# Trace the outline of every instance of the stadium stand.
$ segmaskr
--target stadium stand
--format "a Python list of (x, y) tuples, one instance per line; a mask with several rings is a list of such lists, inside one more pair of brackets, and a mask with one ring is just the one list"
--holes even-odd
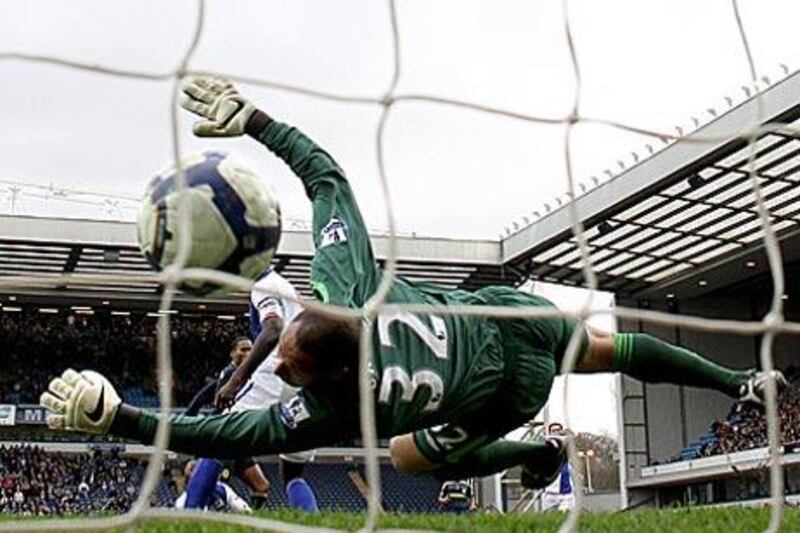
[(438, 509), (436, 503), (441, 483), (426, 477), (415, 477), (403, 475), (396, 472), (391, 466), (383, 465), (381, 469), (381, 478), (383, 486), (382, 496), (385, 510), (400, 512), (432, 512)]
[[(128, 222), (0, 215), (0, 254), (7, 260), (0, 262), (0, 277), (28, 275), (37, 275), (47, 278), (59, 274), (102, 274), (131, 276), (134, 280), (122, 282), (100, 280), (73, 282), (54, 288), (42, 283), (24, 284), (9, 292), (22, 302), (51, 306), (63, 303), (69, 305), (96, 306), (104, 299), (127, 310), (136, 308), (156, 311), (160, 292), (158, 284), (151, 276), (152, 269), (140, 252), (135, 238), (136, 232), (135, 224)], [(525, 280), (520, 271), (502, 265), (501, 244), (493, 241), (414, 237), (400, 236), (397, 241), (398, 273), (411, 280), (433, 282), (448, 288), (476, 289), (489, 284), (512, 285)], [(309, 231), (288, 229), (282, 232), (280, 248), (273, 261), (274, 268), (297, 287), (302, 296), (311, 296), (308, 280), (313, 249)], [(224, 296), (199, 298), (182, 293), (177, 295), (173, 309), (196, 312), (200, 308), (228, 313), (241, 312), (246, 305), (248, 294), (241, 292), (235, 292)], [(389, 244), (387, 235), (373, 234), (371, 238), (379, 264), (385, 261)], [(10, 293), (0, 288), (0, 293)]]
[[(738, 452), (767, 446), (767, 434), (766, 421), (763, 411), (757, 408), (737, 403), (732, 408), (727, 418), (723, 421), (715, 421), (709, 429), (696, 441), (682, 451), (680, 460), (686, 460), (726, 453)], [(796, 378), (781, 399), (779, 406), (783, 443), (793, 443), (800, 440), (800, 383)], [(786, 375), (796, 376), (796, 371), (793, 367)]]
[[(26, 445), (0, 446), (0, 512), (30, 516), (78, 514), (109, 511), (123, 512), (129, 508), (137, 496), (147, 460), (121, 454), (119, 449), (97, 450), (86, 452), (61, 452), (45, 451), (42, 447)], [(362, 512), (366, 506), (364, 498), (350, 478), (349, 472), (358, 472), (363, 477), (363, 467), (352, 463), (312, 463), (307, 466), (307, 478), (316, 491), (321, 509)], [(431, 478), (418, 478), (397, 474), (390, 465), (382, 465), (385, 510), (399, 512), (435, 512), (439, 483)], [(182, 467), (185, 459), (171, 459), (166, 463), (161, 480), (151, 499), (151, 505), (171, 508), (186, 485)], [(265, 507), (275, 509), (287, 506), (286, 498), (282, 490), (270, 490)], [(273, 487), (281, 487), (277, 462), (261, 463)], [(224, 479), (242, 497), (249, 499), (249, 488), (237, 477), (229, 476)]]
[[(767, 435), (766, 420), (762, 409), (736, 402), (732, 405), (728, 415), (723, 421), (717, 420), (695, 440), (686, 445), (677, 456), (671, 458), (668, 462), (685, 461), (716, 455), (733, 453), (767, 446)], [(782, 397), (778, 407), (782, 432), (782, 442), (788, 444), (800, 441), (800, 384), (797, 367), (787, 367), (785, 374), (790, 382), (790, 386)], [(659, 464), (656, 460), (653, 464)]]
[(136, 497), (144, 470), (142, 463), (133, 459), (120, 457), (114, 451), (77, 454), (50, 453), (34, 446), (0, 447), (0, 512), (32, 516), (110, 511), (120, 512), (128, 509)]
[[(314, 489), (321, 509), (359, 512), (366, 508), (366, 501), (356, 485), (352, 482), (350, 474), (356, 472), (363, 480), (365, 476), (363, 465), (343, 462), (333, 463), (312, 463), (306, 466), (305, 478)], [(394, 512), (432, 512), (436, 510), (436, 501), (440, 483), (429, 477), (416, 477), (397, 473), (389, 464), (381, 465), (383, 500), (383, 510)], [(287, 503), (284, 492), (272, 489), (268, 494), (266, 508), (277, 508), (286, 507)], [(277, 463), (262, 463), (262, 467), (273, 487), (281, 487)], [(226, 480), (240, 495), (247, 497), (249, 490), (237, 477), (231, 477)]]
[[(36, 403), (51, 376), (53, 367), (69, 365), (79, 368), (94, 368), (106, 373), (121, 385), (126, 400), (135, 405), (149, 408), (157, 405), (154, 376), (155, 318), (143, 313), (121, 316), (99, 311), (91, 315), (79, 314), (68, 308), (43, 313), (34, 307), (23, 307), (20, 312), (0, 314), (0, 350), (5, 356), (5, 365), (0, 371), (0, 403)], [(173, 349), (175, 361), (174, 400), (177, 406), (186, 405), (196, 391), (227, 362), (228, 345), (231, 339), (246, 333), (248, 327), (244, 317), (238, 320), (219, 320), (212, 316), (177, 317), (173, 322)]]

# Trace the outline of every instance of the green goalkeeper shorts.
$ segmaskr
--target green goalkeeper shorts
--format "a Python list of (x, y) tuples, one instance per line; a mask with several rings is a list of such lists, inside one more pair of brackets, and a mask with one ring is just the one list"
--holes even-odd
[[(418, 449), (429, 460), (437, 464), (455, 464), (472, 451), (499, 438), (534, 418), (547, 402), (554, 379), (562, 362), (572, 335), (579, 330), (579, 362), (588, 347), (588, 334), (579, 321), (566, 317), (528, 319), (492, 319), (500, 332), (505, 367), (503, 383), (495, 394), (475, 412), (466, 413), (449, 423), (416, 431), (413, 436)], [(506, 287), (489, 287), (475, 292), (488, 305), (519, 307), (556, 307), (549, 300)]]
[(413, 437), (418, 450), (430, 461), (436, 464), (456, 464), (466, 455), (480, 447), (501, 437), (533, 419), (547, 402), (556, 372), (554, 359), (544, 352), (528, 351), (513, 362), (506, 370), (506, 377), (498, 390), (480, 407), (474, 411), (463, 413), (454, 420), (446, 424), (414, 431)]
[[(589, 343), (588, 333), (580, 321), (570, 317), (515, 319), (494, 319), (500, 330), (503, 350), (506, 360), (534, 351), (549, 353), (554, 358), (556, 369), (560, 370), (569, 342), (576, 329), (580, 331), (577, 364), (586, 353)], [(475, 292), (489, 305), (516, 307), (534, 307), (557, 308), (552, 302), (542, 297), (526, 293), (507, 287), (494, 286), (482, 289)]]

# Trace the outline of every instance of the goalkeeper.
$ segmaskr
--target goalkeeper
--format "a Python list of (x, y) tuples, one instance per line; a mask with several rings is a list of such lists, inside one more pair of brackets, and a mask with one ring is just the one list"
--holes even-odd
[[(373, 330), (374, 359), (370, 369), (374, 374), (377, 427), (380, 437), (392, 437), (389, 450), (396, 469), (406, 472), (431, 472), (440, 479), (479, 477), (522, 464), (524, 485), (534, 488), (546, 487), (558, 474), (565, 455), (564, 439), (554, 436), (538, 442), (513, 442), (501, 437), (535, 416), (545, 403), (573, 332), (580, 338), (576, 372), (621, 372), (649, 383), (669, 383), (713, 389), (739, 399), (763, 403), (767, 374), (724, 368), (692, 352), (646, 334), (628, 333), (605, 335), (585, 331), (578, 321), (569, 318), (505, 319), (396, 312), (380, 314)], [(359, 320), (331, 319), (305, 310), (288, 325), (281, 336), (275, 373), (288, 383), (302, 388), (292, 400), (265, 409), (204, 417), (171, 416), (170, 450), (224, 459), (311, 449), (351, 439), (359, 435), (358, 384)], [(381, 277), (361, 215), (345, 175), (333, 158), (297, 129), (277, 121), (253, 105), (224, 80), (202, 77), (186, 85), (183, 107), (203, 117), (194, 127), (195, 135), (227, 137), (249, 135), (286, 162), (301, 181), (313, 207), (313, 236), (316, 252), (311, 267), (311, 285), (318, 300), (358, 309), (375, 291)], [(152, 443), (159, 415), (123, 404), (108, 380), (96, 372), (67, 370), (52, 382), (40, 401), (54, 413), (47, 418), (50, 428), (106, 434)], [(397, 278), (388, 296), (388, 302), (438, 305), (485, 305), (553, 308), (548, 300), (504, 287), (488, 287), (475, 292), (446, 290)], [(785, 380), (777, 371), (773, 376), (781, 387)]]

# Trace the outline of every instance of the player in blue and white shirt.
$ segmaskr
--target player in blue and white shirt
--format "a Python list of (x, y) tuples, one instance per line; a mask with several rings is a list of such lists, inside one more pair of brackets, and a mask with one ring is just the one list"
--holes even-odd
[[(273, 372), (279, 338), (284, 328), (302, 309), (297, 292), (291, 284), (270, 267), (256, 281), (251, 292), (249, 317), (251, 336), (254, 340), (252, 349), (217, 392), (215, 400), (216, 407), (221, 410), (236, 411), (266, 409), (279, 402), (285, 402), (297, 394), (297, 389), (288, 385)], [(315, 496), (309, 485), (302, 477), (303, 466), (313, 455), (306, 452), (281, 456), (281, 470), (286, 493), (290, 506), (312, 512), (318, 509)], [(187, 508), (203, 508), (207, 506), (223, 466), (220, 462), (209, 459), (201, 459), (187, 488)], [(248, 463), (246, 469), (257, 468), (257, 463)]]
[[(573, 479), (573, 471), (568, 461), (564, 461), (561, 465), (558, 475), (554, 479), (544, 490), (542, 497), (542, 511), (568, 511), (575, 507), (575, 501)], [(565, 432), (563, 425), (558, 422), (553, 422), (548, 427), (548, 434), (552, 436), (563, 436)]]
[(263, 409), (276, 403), (285, 401), (296, 395), (297, 389), (288, 385), (274, 373), (275, 360), (278, 339), (285, 326), (302, 310), (297, 292), (287, 280), (270, 267), (257, 279), (251, 291), (249, 311), (250, 333), (254, 343), (251, 353), (238, 367), (226, 384), (217, 392), (216, 405), (221, 408), (228, 408), (232, 411)]
[(542, 499), (542, 511), (556, 510), (561, 511), (568, 511), (575, 507), (575, 502), (574, 489), (572, 477), (572, 470), (568, 462), (564, 462), (557, 477), (545, 490)]

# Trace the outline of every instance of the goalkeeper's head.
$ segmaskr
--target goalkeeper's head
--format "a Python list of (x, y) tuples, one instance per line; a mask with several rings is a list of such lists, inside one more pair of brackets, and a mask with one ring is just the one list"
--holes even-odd
[(333, 318), (308, 311), (303, 311), (292, 320), (281, 336), (275, 369), (275, 373), (282, 379), (291, 385), (302, 387), (309, 387), (350, 383), (357, 380), (360, 328), (360, 320), (348, 318)]

